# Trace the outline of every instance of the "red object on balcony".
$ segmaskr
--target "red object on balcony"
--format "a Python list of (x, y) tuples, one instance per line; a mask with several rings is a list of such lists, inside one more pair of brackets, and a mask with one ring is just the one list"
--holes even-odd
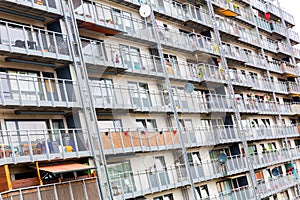
[(270, 21), (270, 15), (271, 17), (270, 13), (264, 13), (265, 17), (267, 21)]
[(125, 131), (124, 134), (127, 135), (130, 133), (127, 131)]
[(173, 134), (176, 134), (177, 132), (177, 130), (175, 128), (173, 131)]

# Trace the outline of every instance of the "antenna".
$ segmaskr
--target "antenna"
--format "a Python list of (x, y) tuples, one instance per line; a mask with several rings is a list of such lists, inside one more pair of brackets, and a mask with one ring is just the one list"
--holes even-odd
[(149, 17), (151, 13), (151, 9), (149, 5), (145, 4), (141, 5), (141, 6), (139, 10), (139, 13), (141, 17), (145, 18)]

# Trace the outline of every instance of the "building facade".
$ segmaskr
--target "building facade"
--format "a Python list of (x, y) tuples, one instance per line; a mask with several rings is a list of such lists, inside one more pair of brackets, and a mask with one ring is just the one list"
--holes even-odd
[[(296, 64), (300, 61), (300, 50), (293, 46), (300, 43), (299, 35), (292, 29), (295, 24), (293, 16), (280, 7), (279, 3), (260, 0), (109, 0), (96, 1), (74, 0), (2, 0), (0, 4), (0, 157), (0, 200), (29, 199), (138, 199), (157, 200), (216, 199), (229, 200), (262, 199), (267, 200), (300, 199), (300, 142), (298, 125), (300, 112), (300, 73)], [(150, 11), (149, 15), (141, 16), (140, 7), (147, 4)]]

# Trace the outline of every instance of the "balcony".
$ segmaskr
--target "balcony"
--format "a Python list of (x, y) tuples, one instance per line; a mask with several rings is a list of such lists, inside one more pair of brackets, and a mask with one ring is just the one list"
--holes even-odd
[(257, 37), (257, 34), (253, 31), (252, 31), (249, 29), (239, 29), (239, 34), (240, 38), (237, 40), (244, 42), (248, 45), (251, 46), (260, 47), (260, 43)]
[(264, 2), (260, 0), (251, 0), (252, 2), (252, 6), (259, 10), (263, 12), (266, 12), (266, 7), (265, 2)]
[(243, 131), (246, 136), (247, 140), (251, 141), (252, 139), (253, 141), (258, 140), (275, 139), (289, 137), (287, 138), (294, 137), (298, 137), (299, 135), (298, 129), (297, 126), (287, 125), (274, 125), (266, 127), (266, 126), (243, 127), (242, 131)]
[(250, 76), (236, 71), (237, 70), (229, 69), (228, 73), (228, 77), (232, 78), (231, 79), (232, 84), (235, 85), (243, 87), (250, 87), (251, 89), (252, 85), (252, 81)]
[(293, 113), (297, 115), (299, 115), (300, 111), (300, 103), (298, 102), (293, 102), (293, 104), (291, 104), (291, 108)]
[(288, 94), (288, 88), (286, 82), (280, 81), (273, 81), (275, 82), (271, 82), (271, 85), (275, 92), (277, 93)]
[(276, 42), (267, 38), (262, 38), (261, 40), (263, 48), (266, 50), (270, 51), (271, 52), (277, 53), (277, 47), (278, 47)]
[(280, 12), (280, 8), (276, 6), (272, 3), (271, 2), (267, 2), (266, 4), (265, 2), (266, 12), (268, 12), (272, 13), (272, 14), (277, 16), (278, 17), (282, 16), (281, 15)]
[(187, 4), (187, 13), (185, 17), (186, 21), (185, 23), (190, 27), (200, 28), (202, 25), (204, 29), (212, 26), (212, 20), (209, 14), (209, 12), (201, 7), (199, 7), (189, 4)]
[(134, 198), (138, 196), (142, 196), (148, 194), (164, 191), (184, 186), (189, 185), (189, 180), (188, 182), (186, 167), (183, 165), (178, 164), (175, 166), (163, 166), (158, 168), (156, 167), (152, 167), (148, 170), (134, 171), (128, 171), (119, 173), (115, 173), (109, 176), (111, 187), (113, 190), (113, 194), (116, 199), (123, 199)]
[[(144, 90), (136, 88), (103, 84), (92, 80), (91, 85), (94, 101), (96, 108), (107, 109), (123, 109), (136, 111), (141, 112), (172, 112), (171, 102), (169, 101), (168, 91), (150, 90)], [(196, 113), (219, 112), (233, 112), (233, 107), (232, 102), (230, 98), (224, 95), (212, 94), (203, 95), (196, 92), (191, 94), (187, 94), (183, 91), (173, 93), (176, 106), (177, 112), (188, 113)]]
[(291, 29), (287, 29), (287, 30), (290, 40), (296, 44), (299, 44), (300, 42), (300, 38), (298, 33)]
[(87, 132), (80, 129), (53, 129), (45, 130), (31, 129), (26, 130), (21, 130), (9, 131), (2, 130), (0, 140), (1, 138), (0, 153), (0, 162), (2, 165), (16, 163), (31, 162), (43, 160), (62, 159), (68, 158), (87, 157), (92, 155), (89, 149), (89, 141)]
[(285, 29), (281, 23), (277, 22), (272, 22), (271, 25), (271, 29), (273, 33), (277, 33), (277, 34), (285, 37), (285, 33), (286, 33)]
[(268, 67), (269, 71), (275, 72), (281, 74), (283, 73), (281, 66), (281, 62), (273, 60), (271, 61), (268, 60), (267, 69)]
[(288, 91), (290, 95), (295, 96), (300, 96), (300, 85), (298, 83), (292, 82), (288, 82)]
[(238, 27), (234, 21), (233, 20), (221, 17), (217, 17), (216, 19), (218, 28), (219, 30), (220, 31), (226, 34), (226, 37), (233, 38), (239, 38), (239, 32)]
[(265, 19), (257, 16), (255, 18), (257, 26), (262, 30), (267, 32), (270, 33), (272, 32), (271, 25), (271, 23)]
[(68, 36), (60, 33), (35, 28), (18, 24), (2, 21), (0, 21), (0, 31), (1, 35), (0, 42), (0, 52), (2, 55), (15, 56), (24, 56), (28, 59), (34, 58), (47, 61), (51, 60), (52, 62), (53, 59), (59, 62), (71, 62), (72, 60), (70, 53), (70, 46)]
[(157, 16), (158, 16), (169, 19), (170, 18), (181, 21), (185, 21), (186, 15), (185, 17), (186, 9), (186, 5), (184, 4), (182, 4), (176, 1), (170, 0), (151, 0), (150, 3), (151, 1), (153, 11), (155, 11)]
[[(178, 130), (173, 127), (168, 127), (160, 128), (162, 127), (155, 129), (120, 128), (117, 129), (105, 128), (100, 129), (100, 138), (101, 138), (105, 154), (114, 154), (136, 152), (142, 152), (157, 151), (180, 148)], [(182, 137), (186, 148), (216, 145), (221, 144), (226, 144), (236, 142), (241, 142), (241, 135), (238, 130), (237, 127), (228, 125), (221, 125), (217, 126), (197, 127), (199, 128), (187, 127), (181, 128)], [(242, 131), (245, 135), (247, 140), (253, 141), (254, 140), (258, 140), (275, 139), (287, 137), (299, 137), (297, 126), (281, 126), (273, 125), (269, 127), (262, 126), (258, 127), (242, 127)]]
[[(288, 175), (284, 176), (279, 176), (265, 181), (259, 182), (256, 191), (260, 194), (260, 198), (264, 198), (280, 192), (281, 191), (288, 189), (288, 188), (296, 185), (298, 181), (296, 177), (293, 175)], [(208, 198), (212, 200), (216, 200), (231, 199), (238, 200), (242, 199), (253, 200), (257, 198), (257, 194), (253, 194), (254, 188), (251, 187), (253, 186), (245, 186), (243, 187), (235, 188), (231, 190), (221, 192), (221, 193), (214, 195), (209, 196)]]
[(280, 65), (281, 69), (286, 76), (293, 77), (295, 78), (298, 77), (298, 72), (297, 68), (290, 63), (288, 62), (281, 62)]
[(253, 87), (252, 88), (256, 90), (258, 90), (272, 92), (272, 88), (273, 86), (271, 82), (269, 82), (269, 80), (267, 78), (261, 79), (256, 78), (252, 77), (252, 83)]
[(224, 0), (212, 0), (212, 2), (215, 6), (215, 12), (218, 14), (228, 17), (236, 17), (236, 16), (240, 15), (239, 7), (230, 1)]
[(283, 42), (278, 42), (277, 44), (278, 46), (278, 50), (277, 48), (278, 53), (283, 53), (285, 55), (291, 56), (291, 52), (290, 49), (291, 47), (287, 44)]
[(219, 47), (216, 41), (208, 37), (207, 37), (200, 35), (191, 35), (191, 46), (194, 53), (198, 54), (207, 53), (215, 55), (219, 55)]
[(240, 10), (240, 16), (238, 16), (235, 18), (239, 20), (239, 21), (248, 25), (249, 23), (252, 26), (256, 25), (255, 24), (255, 20), (254, 20), (251, 12), (250, 11), (243, 8), (238, 9)]
[(75, 81), (64, 79), (60, 79), (34, 76), (13, 74), (6, 73), (0, 72), (0, 86), (1, 90), (0, 95), (0, 104), (3, 106), (10, 106), (17, 107), (15, 106), (49, 107), (72, 108), (81, 106), (78, 100), (79, 91), (78, 88), (78, 83)]
[(75, 5), (74, 10), (78, 24), (78, 29), (87, 29), (92, 31), (99, 32), (111, 35), (118, 34), (125, 32), (129, 25), (132, 20), (129, 16), (125, 17), (122, 13), (115, 10), (111, 7), (103, 4), (92, 2), (90, 3), (81, 1), (81, 4)]
[(243, 49), (238, 46), (233, 45), (228, 43), (224, 43), (223, 41), (222, 45), (223, 51), (225, 55), (229, 60), (226, 61), (231, 62), (240, 62), (245, 63), (247, 61), (247, 57)]
[(97, 178), (87, 178), (81, 179), (71, 181), (45, 185), (28, 187), (19, 189), (12, 190), (5, 192), (0, 193), (0, 199), (6, 200), (13, 199), (66, 199), (77, 199), (75, 198), (84, 199), (87, 197), (89, 199), (101, 199), (101, 195), (98, 189), (98, 185), (96, 179)]
[(294, 26), (295, 25), (295, 21), (293, 15), (292, 15), (284, 10), (282, 10), (282, 14), (285, 21)]
[(97, 72), (97, 73), (106, 71), (114, 73), (129, 73), (153, 76), (164, 77), (160, 57), (151, 55), (140, 54), (137, 52), (129, 52), (129, 49), (123, 48), (121, 46), (115, 45), (110, 44), (94, 40), (85, 39), (81, 38), (82, 49), (85, 62), (86, 62), (88, 70), (92, 72)]
[(266, 70), (266, 63), (265, 58), (260, 55), (253, 53), (249, 54), (251, 53), (246, 53), (245, 56), (246, 61), (246, 65), (247, 65), (257, 68), (261, 69)]
[(39, 17), (57, 17), (61, 15), (62, 15), (61, 10), (60, 3), (56, 0), (2, 0), (4, 1), (0, 1), (0, 7), (1, 7), (8, 10), (9, 11), (23, 13), (28, 13), (28, 10), (30, 10), (30, 15), (32, 14), (34, 18), (36, 15), (37, 19), (39, 15)]

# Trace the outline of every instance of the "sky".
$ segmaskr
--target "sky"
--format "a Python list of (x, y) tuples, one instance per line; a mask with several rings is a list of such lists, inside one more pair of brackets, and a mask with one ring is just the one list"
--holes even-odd
[[(279, 0), (279, 1), (281, 8), (282, 8), (287, 11), (294, 16), (295, 22), (296, 25), (293, 28), (294, 31), (298, 32), (299, 36), (300, 34), (300, 4), (300, 0)], [(300, 45), (297, 45), (298, 49)], [(277, 3), (274, 4), (277, 5)]]

